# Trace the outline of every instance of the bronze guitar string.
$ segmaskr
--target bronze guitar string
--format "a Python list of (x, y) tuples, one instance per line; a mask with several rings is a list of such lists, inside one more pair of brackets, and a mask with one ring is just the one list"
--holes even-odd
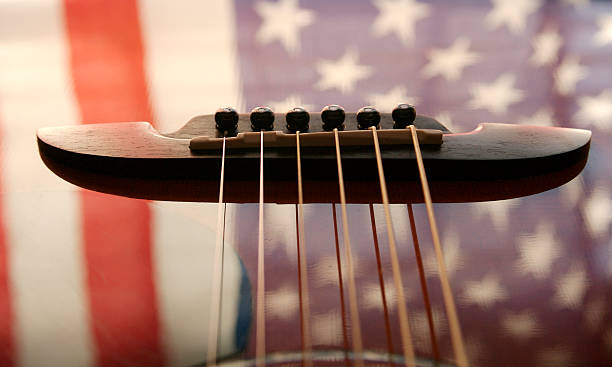
[(342, 328), (344, 352), (345, 365), (348, 367), (350, 365), (348, 355), (347, 353), (349, 349), (348, 335), (347, 328), (347, 320), (345, 304), (343, 280), (342, 265), (339, 240), (336, 207), (335, 203), (332, 203), (332, 216), (334, 232), (334, 238), (337, 267), (338, 272), (340, 304), (341, 310)]
[(297, 228), (298, 234), (297, 238), (298, 254), (298, 270), (301, 317), (302, 335), (302, 344), (304, 364), (307, 367), (312, 367), (312, 348), (310, 318), (310, 308), (307, 266), (306, 244), (305, 239), (304, 217), (303, 198), (302, 175), (301, 165), (300, 142), (300, 132), (296, 130), (297, 177), (298, 177), (298, 195), (297, 218)]
[(225, 207), (223, 204), (223, 194), (225, 166), (225, 138), (223, 138), (220, 180), (217, 217), (217, 227), (214, 256), (213, 275), (211, 291), (212, 292), (209, 322), (208, 345), (207, 356), (206, 360), (208, 365), (215, 365), (217, 357), (218, 334), (220, 319), (222, 277), (223, 273), (222, 267), (223, 265), (224, 229), (225, 213)]
[(264, 245), (264, 190), (263, 186), (264, 182), (264, 137), (263, 130), (260, 134), (260, 165), (259, 188), (258, 223), (258, 254), (257, 277), (257, 288), (256, 301), (257, 305), (256, 326), (256, 367), (265, 366), (266, 362), (265, 329), (265, 298)]
[(439, 274), (446, 311), (448, 318), (451, 337), (454, 353), (458, 367), (468, 367), (468, 362), (465, 347), (457, 314), (448, 277), (436, 222), (428, 183), (418, 139), (414, 125), (409, 126), (411, 132), (423, 193), (429, 221), (436, 258), (438, 265)]
[[(306, 272), (306, 258), (303, 207), (303, 197), (299, 132), (296, 132), (298, 179), (298, 202), (296, 213), (297, 241), (299, 258), (298, 263), (302, 334), (302, 345), (303, 365), (312, 366), (312, 343), (311, 338), (308, 284)], [(404, 357), (405, 366), (415, 366), (415, 358), (409, 328), (404, 294), (399, 271), (399, 266), (386, 186), (382, 164), (380, 149), (375, 128), (371, 128), (378, 167), (381, 192), (387, 227), (394, 279), (396, 288)], [(346, 203), (337, 129), (335, 135), (344, 241), (345, 242), (349, 293), (349, 303), (353, 333), (353, 359), (356, 366), (363, 366), (363, 344), (360, 328), (353, 266), (346, 208)], [(263, 182), (263, 134), (260, 134), (260, 174), (258, 254), (257, 318), (256, 339), (256, 365), (261, 366), (266, 364), (265, 347), (265, 313), (264, 304), (265, 296), (264, 273)], [(213, 327), (209, 330), (209, 351), (207, 355), (207, 364), (214, 365), (216, 360), (220, 303), (220, 271), (215, 271), (213, 292), (213, 307), (211, 311), (211, 319)], [(224, 234), (219, 229), (223, 227), (223, 182), (225, 158), (225, 144), (222, 149), (221, 183), (219, 195), (217, 243), (215, 254), (215, 267), (219, 266), (219, 260)], [(411, 228), (413, 232), (413, 241), (415, 236), (414, 219), (411, 215)], [(428, 318), (432, 329), (431, 311), (428, 309)], [(459, 355), (457, 355), (458, 366), (462, 367)], [(434, 354), (437, 354), (437, 345), (433, 345)], [(371, 217), (374, 210), (370, 204)], [(376, 225), (372, 216), (372, 226)], [(415, 151), (420, 150), (415, 145)], [(412, 208), (408, 207), (410, 214)], [(398, 288), (397, 278), (400, 284)], [(413, 144), (418, 144), (418, 140)]]
[[(216, 141), (219, 145), (215, 146), (215, 150), (214, 154), (218, 154), (219, 147), (223, 149), (222, 156), (221, 174), (219, 190), (219, 203), (217, 217), (217, 229), (215, 253), (213, 260), (213, 271), (214, 275), (210, 277), (213, 284), (211, 288), (211, 304), (209, 311), (209, 315), (203, 315), (204, 317), (209, 316), (210, 320), (210, 329), (203, 332), (208, 333), (208, 338), (205, 334), (207, 344), (206, 348), (206, 362), (212, 365), (216, 364), (216, 359), (220, 356), (221, 342), (220, 338), (223, 334), (221, 319), (222, 308), (223, 286), (224, 279), (223, 268), (225, 218), (226, 212), (225, 207), (220, 206), (224, 199), (223, 197), (224, 181), (225, 185), (229, 185), (233, 178), (230, 171), (230, 167), (225, 167), (225, 160), (226, 158), (230, 161), (229, 157), (230, 151), (227, 158), (225, 149), (232, 146), (229, 137), (226, 145), (225, 139), (223, 138)], [(433, 243), (436, 259), (438, 263), (440, 280), (445, 304), (445, 310), (448, 317), (449, 327), (449, 331), (454, 351), (456, 362), (459, 366), (467, 366), (468, 362), (465, 352), (465, 347), (454, 302), (450, 288), (450, 283), (444, 262), (444, 258), (434, 214), (431, 196), (423, 163), (423, 158), (421, 154), (419, 143), (424, 143), (415, 136), (421, 132), (415, 130), (415, 126), (408, 129), (401, 129), (403, 133), (410, 133), (403, 136), (407, 139), (400, 144), (410, 145), (412, 143), (415, 147), (415, 152), (422, 188), (431, 229)], [(555, 134), (541, 133), (533, 129), (525, 130), (512, 128), (495, 125), (485, 125), (471, 133), (465, 134), (455, 134), (448, 136), (448, 143), (457, 142), (456, 146), (451, 144), (450, 147), (454, 147), (463, 149), (461, 143), (465, 136), (465, 142), (469, 143), (470, 138), (474, 138), (476, 142), (483, 141), (486, 143), (512, 145), (508, 142), (514, 143), (517, 139), (506, 139), (506, 135), (511, 137), (515, 134), (533, 133), (534, 137), (546, 138), (555, 137), (558, 131), (558, 137), (567, 138), (569, 144), (570, 140), (572, 145), (562, 149), (555, 147), (552, 148), (552, 156), (561, 156), (561, 154), (571, 153), (575, 156), (581, 155), (582, 160), (571, 167), (573, 169), (583, 169), (579, 165), (585, 162), (585, 152), (588, 152), (588, 144), (590, 140), (590, 133), (587, 137), (583, 130), (580, 134), (580, 136), (576, 135), (579, 131), (575, 129), (575, 132), (570, 134), (569, 130), (565, 131), (554, 129), (544, 131), (551, 132)], [(257, 277), (262, 280), (259, 284), (262, 286), (257, 290), (257, 323), (259, 327), (257, 329), (257, 335), (262, 335), (263, 337), (257, 339), (258, 363), (264, 363), (273, 361), (273, 355), (269, 353), (266, 357), (265, 338), (265, 311), (264, 307), (265, 295), (265, 291), (263, 275), (265, 274), (263, 266), (264, 258), (264, 240), (263, 242), (264, 235), (263, 216), (264, 212), (263, 199), (264, 192), (263, 187), (263, 181), (264, 177), (263, 168), (263, 156), (264, 142), (267, 149), (273, 144), (269, 143), (271, 134), (267, 135), (260, 131), (259, 138), (260, 158), (259, 207), (259, 219), (258, 260), (258, 273)], [(151, 134), (151, 128), (146, 133), (142, 132), (143, 136), (133, 135), (136, 137), (149, 139), (143, 148), (147, 149), (135, 151), (138, 157), (145, 159), (151, 159), (150, 162), (158, 162), (153, 160), (154, 159), (165, 163), (169, 157), (185, 157), (185, 152), (171, 149), (178, 142), (172, 142), (176, 137)], [(409, 216), (411, 229), (413, 236), (413, 240), (419, 273), (421, 280), (421, 287), (423, 290), (424, 300), (426, 305), (428, 321), (432, 340), (432, 353), (434, 359), (439, 360), (439, 352), (436, 352), (438, 346), (435, 338), (433, 318), (431, 307), (428, 301), (428, 293), (425, 285), (426, 283), (420, 254), (415, 222), (411, 204), (408, 204), (407, 208)], [(39, 146), (43, 155), (45, 150), (56, 148), (57, 150), (71, 154), (78, 154), (84, 157), (89, 156), (84, 153), (90, 153), (95, 150), (96, 145), (78, 148), (77, 150), (73, 151), (68, 148), (70, 144), (64, 145), (56, 140), (58, 135), (53, 136), (52, 132), (41, 132), (39, 135)], [(296, 207), (296, 225), (298, 253), (298, 272), (301, 277), (301, 268), (306, 269), (307, 260), (305, 248), (306, 243), (305, 238), (304, 214), (299, 212), (303, 209), (303, 198), (300, 198)], [(310, 348), (312, 348), (312, 342), (311, 338), (307, 338), (305, 335), (310, 333), (304, 329), (310, 329), (310, 325), (306, 325), (309, 319), (308, 312), (303, 311), (311, 306), (309, 302), (304, 308), (304, 298), (309, 298), (302, 296), (302, 289), (308, 291), (308, 287), (303, 285), (302, 279), (299, 280), (300, 288), (300, 300), (302, 327), (303, 330), (302, 335), (303, 347), (301, 353), (295, 353), (301, 357), (299, 358), (308, 359), (306, 351), (308, 348), (306, 344), (310, 344)], [(340, 164), (339, 140), (342, 140), (343, 146), (351, 144), (345, 144), (343, 133), (335, 132), (331, 133), (327, 132), (327, 140), (333, 137), (336, 148), (339, 172), (339, 181), (342, 181), (342, 171)], [(345, 340), (345, 359), (349, 364), (348, 359), (354, 357), (350, 350), (347, 335), (351, 333), (346, 331), (352, 326), (344, 321), (347, 319), (343, 306), (343, 329)], [(293, 139), (288, 133), (287, 136), (282, 135), (281, 141), (292, 140), (297, 145), (301, 145), (302, 148), (308, 146), (307, 138), (306, 134)], [(385, 146), (385, 139), (383, 131), (377, 131), (373, 133), (366, 131), (362, 131), (362, 137), (366, 132), (366, 137), (372, 138), (371, 134), (377, 134), (376, 140), (380, 145)], [(61, 137), (65, 136), (70, 138), (74, 133), (74, 137), (81, 137), (84, 130), (61, 130), (59, 136)], [(116, 157), (109, 155), (108, 151), (102, 150), (99, 155), (109, 161), (109, 165), (116, 160)], [(101, 137), (111, 139), (115, 136), (117, 131), (125, 133), (130, 130), (117, 130), (113, 129), (114, 134), (106, 134), (107, 130), (101, 130), (103, 133)], [(370, 212), (375, 245), (376, 245), (376, 225), (374, 219), (372, 206), (370, 206)], [(468, 150), (467, 152), (479, 158), (477, 159), (465, 159), (466, 162), (473, 161), (479, 161), (481, 157), (478, 153), (481, 151), (472, 151)], [(202, 161), (218, 169), (218, 166), (213, 162), (218, 162), (218, 156), (217, 159), (202, 159)], [(518, 159), (526, 159), (538, 152), (529, 150), (527, 154), (519, 154)], [(216, 185), (204, 191), (210, 192), (210, 197), (208, 201), (215, 201), (214, 196)], [(343, 199), (342, 208), (343, 222), (347, 224), (346, 215), (346, 203)], [(190, 158), (200, 158), (198, 155), (205, 157), (213, 156), (209, 153), (189, 154)], [(338, 234), (336, 219), (335, 205), (331, 204), (334, 211), (334, 227), (336, 238)], [(254, 133), (248, 136), (253, 138), (254, 142), (253, 149), (257, 148), (258, 133)], [(393, 355), (389, 363), (400, 363), (401, 357)], [(506, 151), (501, 149), (498, 155), (501, 156), (504, 154), (518, 154), (512, 150)], [(338, 260), (340, 263), (340, 246), (336, 239), (336, 251)], [(225, 200), (231, 200), (229, 190), (230, 185), (225, 190)], [(318, 351), (312, 352), (311, 360), (318, 360)], [(482, 152), (491, 151), (486, 144), (481, 147)], [(492, 162), (500, 160), (499, 157), (494, 156), (487, 158)], [(444, 201), (444, 198), (440, 196), (437, 192), (433, 192), (435, 198)], [(102, 191), (108, 190), (113, 191), (106, 187), (92, 186)], [(215, 180), (219, 177), (217, 173), (207, 169), (206, 171), (210, 171)], [(306, 151), (302, 151), (300, 159), (301, 165), (307, 161), (301, 162), (301, 158), (305, 158)], [(439, 166), (432, 172), (440, 173), (444, 173)], [(339, 278), (342, 278), (342, 270), (339, 264), (338, 269)], [(441, 148), (442, 153), (447, 152), (448, 144)], [(342, 281), (341, 279), (339, 290), (343, 299)], [(275, 190), (271, 190), (270, 201), (275, 201), (273, 194)], [(352, 278), (352, 268), (347, 279), (345, 273), (345, 281)], [(331, 172), (333, 178), (335, 167), (332, 166), (328, 173)], [(65, 154), (62, 158), (56, 159), (57, 162), (70, 156)], [(80, 139), (63, 139), (69, 142), (72, 141), (80, 141)], [(344, 183), (341, 184), (341, 194), (345, 191)], [(105, 140), (100, 140), (105, 142), (104, 146), (113, 146)], [(86, 181), (82, 185), (88, 188), (90, 184)], [(540, 146), (540, 144), (534, 144), (530, 140), (530, 146)], [(197, 167), (201, 172), (203, 167), (209, 167), (203, 165)], [(358, 307), (351, 305), (351, 310), (356, 309), (359, 311)], [(327, 202), (336, 200), (335, 197), (331, 199), (326, 198)], [(387, 152), (383, 152), (385, 155), (385, 165), (388, 163), (386, 157)], [(368, 351), (365, 351), (365, 356), (361, 357), (367, 359)], [(387, 178), (391, 179), (391, 172), (387, 172), (388, 176)], [(359, 317), (358, 316), (356, 324), (359, 328)], [(266, 158), (266, 165), (272, 160)], [(351, 177), (355, 177), (354, 171), (351, 171)], [(355, 288), (349, 285), (349, 296), (351, 292), (351, 288)], [(88, 169), (77, 168), (77, 170), (85, 171)], [(186, 142), (184, 138), (179, 144), (183, 144)], [(509, 195), (518, 195), (519, 193), (514, 192)], [(303, 261), (299, 256), (304, 253)], [(165, 171), (160, 169), (160, 172), (168, 172), (169, 168)], [(349, 171), (344, 170), (348, 178)], [(562, 140), (565, 141), (565, 139), (552, 139), (556, 141)], [(413, 201), (415, 200), (405, 200), (404, 203)], [(343, 229), (348, 232), (346, 224)], [(384, 293), (384, 287), (382, 287), (380, 292)], [(378, 278), (383, 286), (382, 278)], [(357, 313), (352, 312), (351, 318)], [(295, 198), (290, 199), (295, 204)], [(256, 153), (252, 158), (257, 159)], [(364, 347), (362, 340), (361, 351)], [(194, 163), (195, 159), (188, 160)], [(308, 201), (309, 194), (305, 195)], [(299, 184), (301, 190), (301, 177)], [(350, 245), (350, 240), (345, 242)], [(347, 156), (348, 152), (342, 152)], [(433, 157), (439, 157), (435, 153)], [(430, 174), (430, 178), (433, 178), (433, 174)], [(406, 141), (409, 137), (411, 142)], [(309, 277), (305, 276), (306, 282)], [(139, 128), (145, 127), (142, 124)], [(285, 190), (290, 191), (294, 194), (293, 190)], [(378, 168), (382, 168), (381, 163)], [(522, 172), (517, 170), (517, 174)], [(438, 175), (435, 180), (439, 180)], [(309, 189), (305, 185), (304, 189)], [(261, 344), (264, 348), (259, 348)], [(360, 353), (356, 353), (358, 358)], [(390, 234), (394, 233), (391, 229)], [(473, 146), (479, 146), (477, 143)], [(44, 155), (44, 158), (50, 158)], [(352, 168), (357, 165), (351, 165)], [(480, 171), (475, 168), (474, 171)], [(349, 194), (349, 200), (352, 195)], [(376, 199), (367, 199), (371, 201)], [(541, 141), (547, 142), (545, 139)], [(298, 147), (298, 155), (300, 154)], [(168, 157), (164, 155), (168, 153)], [(345, 164), (346, 168), (350, 168)], [(217, 313), (217, 317), (213, 316)], [(412, 153), (407, 151), (407, 154)], [(442, 154), (441, 157), (446, 157)], [(255, 167), (252, 167), (254, 172)], [(304, 249), (304, 251), (299, 250)]]
[(396, 296), (398, 313), (399, 317), (404, 361), (406, 367), (415, 367), (415, 357), (412, 339), (410, 332), (406, 302), (403, 286), (399, 260), (397, 252), (388, 196), (377, 133), (376, 127), (371, 127), (379, 178), (382, 199), (385, 217), (388, 241)]
[(420, 280), (423, 299), (427, 316), (428, 326), (430, 333), (430, 340), (433, 358), (437, 361), (440, 360), (440, 356), (438, 343), (434, 326), (433, 315), (424, 269), (416, 227), (413, 209), (411, 204), (407, 204), (407, 210), (409, 215), (409, 219), (416, 261)]
[(381, 292), (381, 297), (385, 327), (385, 331), (389, 356), (393, 356), (393, 348), (390, 317), (387, 302), (383, 272), (383, 268), (376, 226), (373, 204), (369, 204), (370, 219), (372, 231), (378, 275), (379, 281), (379, 285)]
[[(309, 321), (309, 300), (306, 270), (306, 261), (303, 206), (303, 196), (300, 151), (299, 132), (296, 132), (296, 139), (298, 178), (298, 202), (296, 213), (299, 282), (302, 334), (302, 345), (303, 365), (312, 366), (312, 345)], [(399, 274), (399, 267), (386, 187), (379, 144), (374, 126), (372, 131), (381, 187), (381, 192), (387, 225), (388, 237), (391, 252), (392, 266), (397, 265), (398, 272), (394, 271), (394, 282), (396, 286), (397, 298), (405, 366), (415, 366), (414, 351), (409, 331), (406, 307), (400, 278), (400, 288), (397, 287), (397, 274)], [(356, 291), (346, 209), (346, 203), (337, 130), (335, 134), (344, 240), (346, 249), (349, 290), (349, 304), (351, 311), (351, 320), (353, 325), (353, 360), (357, 366), (363, 366), (363, 350), (356, 297)], [(258, 265), (256, 352), (256, 365), (261, 366), (266, 364), (265, 347), (265, 312), (264, 308), (265, 288), (264, 284), (263, 211), (263, 134), (260, 134), (260, 179), (259, 208)], [(216, 356), (220, 302), (214, 302), (215, 298), (220, 300), (220, 271), (215, 271), (214, 280), (213, 309), (211, 309), (211, 319), (216, 319), (209, 331), (209, 352), (207, 356), (207, 364), (214, 365), (216, 361)], [(219, 197), (217, 243), (215, 255), (215, 266), (218, 267), (224, 234), (219, 229), (223, 227), (223, 186), (225, 147), (223, 144), (222, 152), (221, 183)], [(414, 241), (416, 233), (411, 215), (411, 227)], [(427, 309), (430, 326), (432, 329), (431, 310)], [(458, 366), (462, 366), (459, 361), (461, 357), (457, 356)], [(374, 210), (370, 204), (371, 217)], [(372, 233), (376, 236), (375, 226)], [(371, 225), (375, 225), (373, 216)], [(437, 346), (432, 347), (437, 351)], [(409, 206), (409, 212), (413, 209)]]
[(334, 134), (339, 185), (339, 189), (341, 206), (343, 237), (345, 248), (345, 252), (347, 268), (347, 274), (349, 303), (352, 331), (352, 346), (355, 366), (360, 367), (364, 367), (363, 356), (363, 345), (360, 322), (359, 311), (357, 301), (357, 294), (355, 282), (353, 259), (348, 226), (348, 220), (346, 206), (346, 200), (339, 143), (338, 132), (338, 128), (333, 129)]

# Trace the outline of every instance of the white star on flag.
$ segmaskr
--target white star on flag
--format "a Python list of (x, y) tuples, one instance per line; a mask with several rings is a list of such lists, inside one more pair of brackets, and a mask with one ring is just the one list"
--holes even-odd
[(612, 203), (611, 194), (606, 185), (598, 184), (593, 191), (584, 202), (582, 210), (584, 217), (586, 226), (590, 234), (595, 238), (600, 238), (608, 234), (610, 224), (612, 221)]
[[(607, 267), (607, 273), (608, 277), (612, 278), (612, 256), (610, 256), (608, 260)], [(609, 254), (612, 254), (612, 237), (610, 240), (610, 243), (607, 245)]]
[(297, 248), (296, 243), (297, 239), (297, 235), (295, 231), (286, 231), (285, 228), (295, 223), (295, 212), (291, 207), (276, 205), (267, 205), (265, 208), (265, 215), (264, 219), (265, 225), (269, 232), (277, 233), (274, 239), (266, 239), (266, 251), (273, 251), (279, 248), (283, 251), (288, 261), (294, 264), (297, 264)]
[(382, 296), (380, 287), (380, 283), (374, 283), (372, 284), (364, 285), (361, 293), (362, 299), (360, 305), (365, 309), (383, 309)]
[(316, 285), (320, 287), (327, 286), (325, 285), (337, 286), (339, 282), (339, 275), (338, 271), (337, 260), (335, 256), (327, 256), (320, 258), (318, 262), (314, 265), (312, 271), (314, 280)]
[[(331, 285), (331, 286), (338, 287), (339, 281), (339, 275), (336, 256), (323, 256), (312, 268), (313, 277), (316, 285), (320, 287)], [(358, 271), (361, 261), (359, 257), (353, 257), (353, 269), (355, 269), (355, 275), (359, 277), (359, 271)], [(348, 272), (346, 261), (342, 258), (341, 260), (342, 274), (347, 274)], [(342, 277), (343, 282), (347, 280), (346, 276)]]
[(469, 51), (470, 46), (470, 42), (466, 37), (457, 38), (451, 46), (445, 49), (441, 48), (433, 49), (429, 52), (429, 62), (423, 70), (423, 75), (427, 78), (431, 78), (440, 74), (449, 81), (457, 81), (461, 76), (462, 72), (465, 67), (472, 65), (478, 61), (479, 57), (477, 53)]
[[(427, 348), (427, 350), (431, 350), (430, 339), (430, 335), (431, 331), (429, 325), (429, 318), (427, 312), (419, 310), (411, 314), (410, 326), (414, 331), (414, 335), (416, 336), (415, 341), (420, 341), (424, 343), (423, 347)], [(430, 310), (431, 310), (434, 331), (437, 336), (443, 336), (447, 331), (449, 325), (444, 312), (437, 307), (433, 306)]]
[(418, 100), (414, 97), (408, 96), (406, 92), (406, 88), (402, 86), (398, 86), (389, 90), (388, 92), (379, 94), (375, 93), (371, 94), (366, 97), (370, 104), (376, 107), (379, 111), (384, 112), (391, 112), (396, 105), (400, 103), (409, 103), (414, 105), (418, 104)]
[[(376, 309), (383, 310), (382, 295), (379, 282), (375, 283), (364, 286), (364, 290), (362, 293), (362, 301), (360, 304), (367, 309)], [(395, 284), (391, 279), (386, 279), (384, 284), (386, 305), (389, 310), (395, 309), (397, 305)], [(412, 292), (405, 288), (405, 299), (407, 301), (413, 298)]]
[(453, 123), (452, 116), (450, 112), (448, 111), (442, 111), (440, 112), (434, 116), (435, 119), (443, 125), (450, 131), (456, 133), (461, 132), (456, 129), (454, 124)]
[(368, 77), (372, 72), (371, 67), (358, 64), (359, 58), (356, 49), (348, 49), (340, 59), (334, 61), (330, 60), (322, 60), (317, 63), (316, 68), (321, 77), (316, 85), (319, 89), (324, 90), (335, 88), (346, 94), (353, 91), (357, 82)]
[(583, 300), (588, 284), (588, 279), (584, 267), (579, 264), (573, 264), (567, 274), (561, 276), (556, 285), (556, 292), (553, 300), (556, 305), (561, 308), (576, 309), (582, 306)]
[(291, 320), (295, 318), (299, 305), (299, 296), (294, 287), (289, 286), (285, 286), (274, 290), (268, 291), (266, 295), (266, 311), (271, 315), (284, 320)]
[(580, 65), (578, 57), (569, 56), (564, 59), (558, 67), (554, 74), (555, 85), (555, 89), (559, 94), (568, 95), (575, 92), (576, 86), (579, 81), (584, 79), (587, 76), (588, 72), (587, 68)]
[(373, 33), (377, 36), (384, 36), (390, 33), (394, 33), (404, 45), (409, 45), (413, 43), (415, 36), (415, 28), (416, 22), (425, 17), (430, 13), (430, 6), (426, 4), (413, 0), (373, 0), (373, 5), (380, 11), (372, 27)]
[(502, 326), (507, 333), (518, 339), (526, 340), (540, 332), (541, 332), (541, 328), (535, 315), (529, 311), (517, 313), (508, 313), (502, 316), (502, 320), (501, 322)]
[(338, 312), (333, 311), (324, 314), (312, 315), (312, 338), (318, 344), (324, 344), (333, 345), (342, 339), (342, 320)]
[(311, 110), (314, 109), (314, 106), (310, 104), (304, 104), (300, 96), (293, 94), (289, 94), (284, 100), (280, 101), (270, 101), (266, 104), (269, 106), (276, 112), (286, 112), (290, 110), (295, 107), (301, 107), (307, 110)]
[(548, 222), (540, 222), (534, 234), (527, 234), (523, 233), (519, 235), (517, 248), (520, 254), (516, 264), (517, 270), (522, 274), (527, 273), (532, 275), (537, 278), (543, 278), (548, 277), (551, 273), (553, 263), (560, 257), (560, 248), (562, 247), (560, 241), (556, 238), (553, 225)]
[(551, 64), (557, 59), (558, 53), (563, 41), (557, 30), (550, 29), (540, 33), (533, 39), (532, 44), (534, 52), (529, 60), (532, 65), (541, 66)]
[(597, 298), (591, 299), (583, 306), (585, 324), (590, 332), (596, 332), (599, 328), (602, 323), (603, 319), (607, 312), (607, 305), (603, 296), (597, 296)]
[(494, 8), (486, 15), (486, 21), (490, 29), (494, 30), (506, 25), (509, 29), (509, 30), (516, 34), (521, 32), (525, 29), (527, 17), (538, 9), (541, 5), (541, 0), (492, 0)]
[(465, 286), (462, 299), (465, 303), (473, 303), (485, 308), (489, 307), (495, 303), (506, 299), (508, 295), (507, 291), (503, 288), (497, 275), (487, 274), (481, 280), (475, 281), (468, 281)]
[(263, 21), (255, 37), (259, 43), (266, 44), (278, 40), (290, 54), (296, 54), (300, 49), (300, 39), (299, 34), (301, 29), (314, 21), (314, 14), (312, 11), (299, 8), (298, 0), (280, 0), (273, 2), (263, 1), (255, 3), (255, 11), (262, 17)]
[(552, 109), (547, 106), (541, 108), (532, 115), (530, 116), (523, 116), (518, 119), (518, 123), (523, 125), (542, 126), (551, 126), (554, 118)]
[(512, 200), (502, 200), (486, 202), (481, 202), (472, 204), (472, 208), (476, 219), (479, 220), (482, 216), (487, 215), (490, 217), (494, 227), (497, 231), (507, 231), (509, 224), (510, 209), (518, 206), (520, 199), (514, 199)]
[(608, 45), (607, 44), (612, 42), (612, 13), (607, 15), (601, 16), (598, 20), (599, 31), (595, 34), (594, 39), (596, 44), (600, 46)]
[[(442, 239), (443, 255), (448, 277), (451, 279), (457, 270), (463, 267), (463, 261), (461, 257), (460, 239), (459, 235), (454, 228), (445, 233)], [(429, 254), (425, 259), (424, 264), (424, 269), (427, 276), (438, 276), (439, 272), (439, 266), (436, 258), (433, 254)]]
[(578, 176), (572, 180), (561, 187), (563, 198), (565, 205), (570, 208), (574, 208), (584, 197), (584, 189), (585, 185), (583, 179), (582, 181), (582, 176)]
[(516, 77), (508, 72), (500, 76), (492, 83), (478, 83), (474, 85), (470, 91), (472, 95), (472, 99), (469, 103), (469, 107), (476, 109), (485, 109), (495, 114), (499, 114), (506, 113), (509, 105), (521, 101), (525, 94), (520, 90), (514, 87)]
[(578, 124), (585, 126), (592, 125), (599, 129), (606, 131), (612, 129), (612, 89), (607, 89), (597, 96), (593, 97), (587, 96), (579, 98), (578, 103), (580, 109), (575, 116)]
[(576, 7), (581, 7), (589, 4), (590, 2), (590, 0), (563, 0), (566, 4), (575, 6)]

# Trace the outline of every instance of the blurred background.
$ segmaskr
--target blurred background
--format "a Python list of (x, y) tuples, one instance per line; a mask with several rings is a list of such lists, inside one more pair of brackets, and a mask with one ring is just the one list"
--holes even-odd
[[(314, 112), (329, 104), (340, 104), (350, 111), (371, 104), (386, 112), (399, 102), (411, 102), (421, 114), (433, 116), (454, 132), (470, 131), (483, 121), (582, 128), (593, 130), (590, 159), (582, 175), (562, 187), (539, 195), (491, 203), (444, 204), (436, 206), (448, 268), (473, 365), (603, 366), (612, 364), (612, 2), (582, 0), (366, 0), (150, 1), (0, 0), (0, 342), (0, 366), (193, 365), (202, 362), (206, 344), (208, 268), (216, 227), (215, 204), (163, 203), (120, 198), (78, 189), (54, 176), (39, 159), (36, 143), (37, 127), (122, 121), (150, 121), (159, 131), (175, 131), (190, 118), (229, 105), (245, 112), (261, 104), (282, 112), (299, 104)], [(299, 335), (291, 338), (285, 334), (298, 317), (296, 281), (268, 274), (267, 288), (270, 349), (299, 348)], [(278, 271), (295, 265), (295, 207), (266, 205), (266, 256)], [(324, 295), (337, 285), (334, 248), (315, 245), (333, 241), (333, 232), (313, 230), (309, 262), (311, 282)], [(452, 358), (430, 245), (423, 207), (414, 207), (422, 237), (427, 279), (431, 284), (442, 357)], [(228, 205), (228, 234), (252, 279), (255, 249), (232, 225), (256, 229), (256, 212), (253, 206)], [(344, 319), (337, 306), (322, 302), (313, 319), (315, 345), (342, 345)], [(366, 316), (382, 311), (376, 279), (368, 279), (368, 251), (358, 249), (360, 300)], [(428, 333), (415, 269), (406, 279), (415, 333)], [(404, 208), (395, 207), (393, 219), (408, 270), (415, 264)], [(355, 238), (371, 238), (367, 207), (352, 210)], [(306, 228), (331, 217), (331, 205), (309, 205)], [(371, 322), (368, 330), (381, 338), (371, 348), (384, 348), (382, 325)], [(432, 356), (426, 335), (417, 349), (421, 355)], [(379, 206), (375, 207), (382, 244), (386, 235)]]

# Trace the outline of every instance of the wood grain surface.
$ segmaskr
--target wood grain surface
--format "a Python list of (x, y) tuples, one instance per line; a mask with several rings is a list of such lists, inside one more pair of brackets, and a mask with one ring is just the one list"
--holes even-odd
[[(192, 201), (215, 201), (218, 193), (221, 151), (192, 152), (189, 148), (190, 139), (197, 136), (218, 136), (212, 115), (194, 117), (183, 127), (174, 133), (160, 134), (147, 122), (122, 123), (45, 128), (38, 131), (38, 140), (41, 157), (50, 169), (68, 181), (88, 189), (131, 197), (161, 200)], [(417, 128), (436, 128), (445, 132), (441, 146), (423, 146), (422, 150), (428, 177), (431, 182), (433, 200), (437, 202), (460, 202), (504, 199), (533, 194), (559, 186), (577, 175), (587, 162), (591, 133), (587, 130), (485, 123), (470, 133), (453, 134), (433, 119), (419, 115), (416, 121)], [(305, 202), (338, 202), (337, 171), (333, 147), (311, 147), (301, 149)], [(357, 203), (380, 202), (380, 194), (377, 183), (377, 170), (372, 146), (343, 146), (340, 140), (348, 202)], [(422, 202), (413, 147), (409, 146), (383, 146), (382, 157), (391, 202)], [(233, 149), (226, 150), (226, 201), (231, 202), (252, 202), (257, 200), (259, 169), (259, 149)], [(284, 203), (297, 201), (296, 153), (294, 148), (264, 149), (264, 166), (266, 181), (266, 201)], [(320, 131), (320, 115), (312, 114), (310, 131)], [(248, 115), (241, 115), (238, 131), (249, 131)], [(382, 114), (381, 128), (390, 128), (392, 124), (390, 114)], [(347, 114), (346, 129), (356, 128), (355, 114)], [(282, 130), (285, 115), (277, 113), (274, 126)]]

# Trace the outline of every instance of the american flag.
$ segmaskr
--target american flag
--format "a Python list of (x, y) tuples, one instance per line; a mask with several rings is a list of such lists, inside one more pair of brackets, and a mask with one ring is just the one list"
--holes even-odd
[[(152, 202), (110, 196), (76, 188), (53, 175), (38, 157), (34, 133), (39, 127), (122, 121), (151, 121), (159, 131), (175, 131), (190, 118), (230, 104), (243, 111), (265, 104), (280, 112), (299, 105), (313, 111), (335, 102), (350, 111), (371, 104), (386, 112), (397, 102), (412, 102), (421, 114), (433, 116), (454, 132), (471, 131), (482, 121), (586, 128), (594, 131), (590, 157), (584, 173), (563, 187), (534, 196), (497, 202), (435, 205), (447, 263), (472, 366), (612, 366), (612, 176), (612, 68), (612, 2), (577, 0), (363, 0), (148, 1), (0, 0), (0, 366), (118, 366), (193, 365), (205, 361), (211, 257), (216, 229), (217, 204)], [(276, 265), (266, 273), (268, 346), (275, 351), (299, 349), (299, 295), (297, 291), (295, 205), (266, 205), (266, 260)], [(337, 291), (339, 285), (330, 204), (305, 207), (315, 347), (343, 347), (343, 321)], [(381, 314), (383, 307), (372, 249), (372, 230), (367, 206), (350, 206), (351, 234), (356, 246), (358, 297), (370, 350), (388, 349)], [(394, 206), (393, 219), (404, 266), (411, 324), (418, 355), (431, 356), (426, 315), (421, 296), (405, 206)], [(233, 243), (255, 290), (257, 207), (252, 205), (228, 205), (226, 243)], [(432, 296), (434, 323), (443, 358), (453, 358), (424, 209), (415, 205), (426, 274)], [(389, 312), (395, 318), (388, 254), (382, 251)], [(380, 244), (387, 243), (381, 206), (374, 206)], [(236, 303), (240, 279), (227, 279), (228, 301)], [(399, 335), (392, 332), (391, 348), (399, 353)], [(236, 256), (228, 256), (228, 267), (241, 268)]]

